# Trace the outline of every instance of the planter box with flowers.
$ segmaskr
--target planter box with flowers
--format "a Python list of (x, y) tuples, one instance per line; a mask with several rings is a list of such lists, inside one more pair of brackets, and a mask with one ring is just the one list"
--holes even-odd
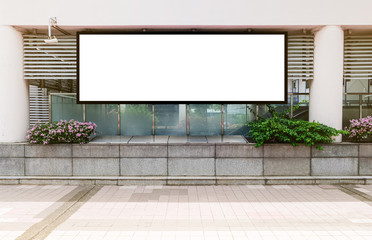
[[(128, 184), (146, 181), (150, 184), (183, 184), (250, 184), (254, 183), (265, 184), (306, 184), (351, 183), (355, 184), (372, 183), (372, 144), (364, 143), (332, 143), (332, 136), (348, 132), (334, 129), (315, 122), (312, 123), (290, 119), (285, 115), (275, 114), (273, 118), (259, 120), (251, 125), (252, 139), (256, 138), (256, 144), (246, 143), (160, 143), (143, 144), (139, 143), (81, 144), (89, 142), (89, 136), (95, 133), (96, 123), (82, 123), (74, 120), (57, 122), (50, 124), (39, 123), (30, 129), (27, 136), (30, 144), (14, 143), (0, 144), (0, 181), (20, 183), (53, 183), (57, 181), (64, 184), (76, 183), (76, 179), (99, 185), (101, 180), (116, 184)], [(354, 125), (346, 129), (361, 139), (367, 133), (372, 117), (363, 120), (353, 121)]]
[(354, 142), (372, 142), (372, 116), (367, 116), (367, 117), (359, 119), (354, 119), (350, 120), (350, 125), (347, 127), (345, 127), (345, 130), (349, 132), (351, 134), (344, 136), (344, 140), (348, 140)]
[(26, 137), (31, 144), (42, 144), (65, 143), (79, 143), (81, 144), (88, 143), (91, 135), (95, 135), (96, 124), (91, 122), (81, 122), (73, 120), (68, 121), (66, 120), (62, 120), (58, 122), (48, 123), (41, 123), (35, 124), (32, 128), (27, 131), (28, 135)]

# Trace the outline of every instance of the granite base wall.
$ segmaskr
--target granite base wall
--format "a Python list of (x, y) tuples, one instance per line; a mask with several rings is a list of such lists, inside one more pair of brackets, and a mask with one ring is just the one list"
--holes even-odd
[[(267, 144), (256, 149), (253, 144), (243, 143), (223, 143), (209, 144), (197, 143), (171, 144), (89, 144), (83, 145), (75, 144), (41, 145), (0, 143), (0, 179), (6, 180), (6, 177), (19, 177), (19, 182), (28, 177), (64, 177), (71, 182), (71, 177), (96, 177), (95, 184), (98, 177), (114, 177), (114, 179), (102, 179), (101, 183), (118, 183), (131, 180), (119, 178), (133, 177), (132, 182), (142, 183), (146, 182), (144, 177), (149, 177), (159, 183), (179, 184), (186, 183), (192, 184), (198, 182), (206, 184), (242, 184), (251, 182), (271, 184), (275, 181), (284, 183), (290, 178), (293, 183), (293, 177), (313, 177), (309, 179), (297, 178), (299, 183), (310, 184), (318, 184), (322, 181), (321, 177), (365, 177), (372, 176), (372, 144), (362, 143), (342, 143), (322, 145), (323, 150), (319, 150), (314, 147), (308, 147), (301, 145), (296, 147), (286, 144)], [(253, 179), (241, 179), (244, 177), (253, 177)], [(274, 177), (283, 177), (288, 179), (278, 179)], [(83, 180), (90, 183), (94, 180)], [(338, 184), (340, 180), (334, 179)], [(332, 182), (332, 178), (326, 181)]]

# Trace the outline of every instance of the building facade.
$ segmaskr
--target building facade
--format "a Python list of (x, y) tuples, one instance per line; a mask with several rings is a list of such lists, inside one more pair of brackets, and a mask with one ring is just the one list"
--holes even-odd
[[(371, 114), (369, 106), (372, 74), (372, 18), (369, 12), (372, 6), (371, 2), (366, 0), (348, 1), (326, 1), (316, 0), (307, 2), (291, 0), (240, 1), (242, 0), (224, 1), (195, 0), (184, 2), (176, 2), (168, 0), (155, 1), (77, 1), (67, 0), (63, 2), (41, 0), (37, 1), (14, 1), (6, 0), (1, 3), (0, 16), (0, 142), (24, 142), (27, 128), (38, 120), (50, 121), (71, 118), (83, 121), (94, 121), (99, 125), (99, 133), (113, 135), (208, 135), (243, 134), (245, 122), (256, 118), (249, 111), (246, 104), (221, 104), (115, 105), (76, 105), (74, 95), (76, 88), (76, 32), (93, 30), (122, 31), (126, 29), (245, 29), (250, 32), (269, 31), (287, 31), (289, 36), (288, 45), (288, 77), (289, 105), (309, 98), (308, 108), (304, 105), (304, 114), (297, 113), (310, 121), (314, 120), (339, 129), (350, 119)], [(46, 45), (44, 40), (48, 38), (48, 24), (51, 17), (56, 18), (57, 22), (52, 27), (52, 35), (57, 35), (58, 43), (54, 45)], [(264, 106), (249, 105), (250, 108), (264, 112)], [(236, 86), (249, 88), (255, 86)]]

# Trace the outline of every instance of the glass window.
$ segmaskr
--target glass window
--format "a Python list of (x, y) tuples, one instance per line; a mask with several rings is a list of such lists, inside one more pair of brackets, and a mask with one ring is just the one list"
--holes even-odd
[(362, 96), (362, 117), (372, 116), (372, 94), (367, 94)]
[(343, 125), (342, 123), (343, 129), (346, 125), (347, 127), (350, 123), (349, 120), (354, 119), (359, 119), (360, 113), (359, 100), (359, 96), (357, 95), (344, 95), (343, 110), (342, 119), (343, 117)]
[(225, 105), (224, 106), (224, 134), (227, 135), (245, 135), (247, 131), (247, 127), (245, 125), (247, 122), (247, 113), (248, 109), (246, 108), (246, 104), (227, 104)]
[(186, 135), (186, 104), (155, 104), (155, 135)]
[(97, 128), (96, 131), (97, 135), (118, 135), (118, 105), (116, 104), (87, 104), (86, 107), (86, 121), (89, 122), (89, 121), (93, 122), (97, 124)]
[(195, 136), (200, 135), (221, 135), (221, 104), (189, 104), (190, 128), (190, 134)]
[(121, 131), (121, 135), (131, 135), (135, 136), (142, 135), (152, 135), (152, 120), (153, 116), (152, 111), (152, 104), (124, 104), (120, 106), (120, 113)]
[(65, 96), (59, 95), (53, 95), (51, 96), (52, 104), (51, 102), (52, 113), (51, 115), (52, 121), (68, 120), (68, 121), (72, 119), (80, 121), (83, 121), (83, 105), (81, 104), (76, 104), (76, 98), (75, 96), (63, 95)]

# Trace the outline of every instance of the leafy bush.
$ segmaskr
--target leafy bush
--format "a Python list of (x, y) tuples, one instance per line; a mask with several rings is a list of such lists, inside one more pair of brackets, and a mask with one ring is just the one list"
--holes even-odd
[(27, 131), (28, 135), (26, 137), (31, 144), (41, 144), (64, 143), (79, 143), (81, 144), (89, 142), (89, 137), (91, 134), (95, 134), (96, 124), (91, 122), (81, 122), (73, 120), (68, 121), (66, 120), (61, 120), (60, 122), (46, 123), (37, 123), (31, 128)]
[(367, 116), (367, 117), (359, 119), (354, 119), (350, 120), (350, 123), (349, 127), (345, 127), (346, 131), (350, 132), (350, 135), (348, 136), (350, 140), (359, 142), (363, 140), (365, 140), (371, 137), (372, 137), (372, 118), (371, 116)]
[[(250, 122), (248, 124), (250, 131), (247, 137), (251, 137), (256, 143), (255, 146), (258, 147), (265, 143), (289, 143), (296, 147), (299, 143), (303, 143), (307, 146), (316, 145), (317, 149), (322, 149), (318, 144), (325, 143), (329, 143), (333, 142), (332, 136), (336, 136), (340, 134), (347, 134), (347, 131), (337, 130), (333, 128), (317, 122), (310, 122), (298, 119), (293, 119), (289, 118), (289, 110), (279, 113), (275, 109), (273, 106), (268, 105), (269, 111), (272, 115), (272, 117), (265, 119), (260, 117), (258, 121)], [(300, 104), (299, 104), (294, 108), (297, 109)]]

